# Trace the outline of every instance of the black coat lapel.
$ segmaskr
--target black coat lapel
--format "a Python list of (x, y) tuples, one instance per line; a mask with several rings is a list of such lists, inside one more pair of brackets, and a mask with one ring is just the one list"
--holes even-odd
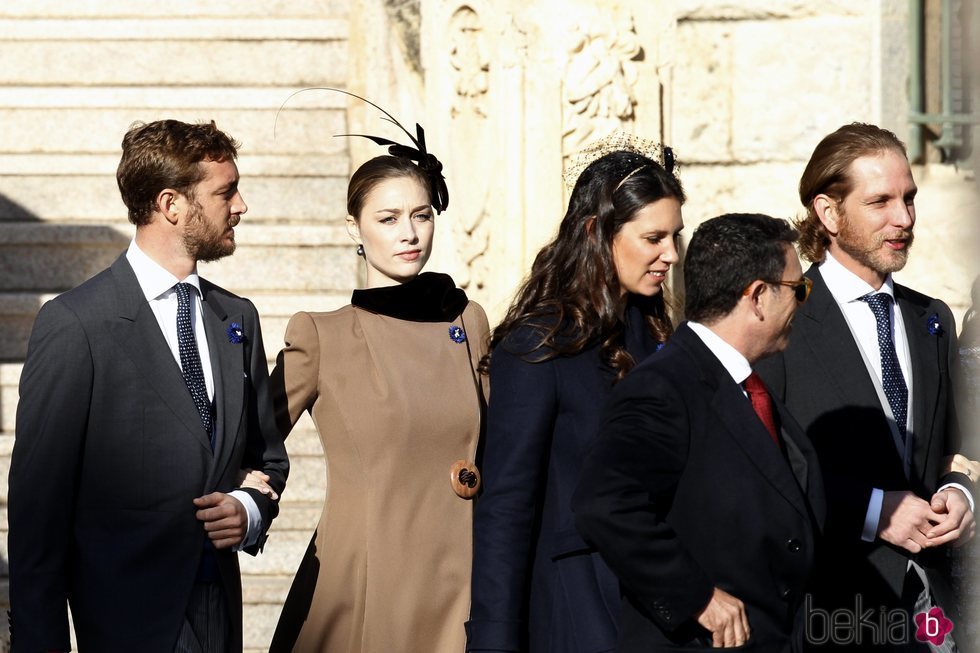
[(928, 459), (930, 441), (934, 435), (932, 425), (935, 419), (941, 388), (941, 375), (939, 365), (940, 355), (940, 339), (929, 333), (928, 324), (927, 307), (914, 302), (902, 286), (895, 284), (896, 301), (900, 307), (907, 337), (912, 371), (912, 394), (913, 422), (910, 429), (914, 435), (912, 461), (912, 470), (916, 479), (922, 479)]
[(805, 518), (809, 517), (803, 493), (789, 465), (754, 411), (749, 400), (721, 363), (694, 332), (683, 324), (671, 338), (671, 342), (677, 342), (687, 350), (696, 361), (702, 382), (712, 391), (711, 406), (717, 417), (717, 423), (732, 437), (745, 452), (747, 457), (773, 487)]
[(154, 314), (145, 298), (132, 268), (123, 254), (110, 268), (119, 293), (121, 321), (114, 324), (112, 328), (117, 329), (117, 340), (138, 368), (147, 386), (152, 387), (190, 433), (210, 452), (210, 443), (202, 425), (200, 416), (184, 381), (179, 366), (173, 356)]
[(222, 474), (234, 451), (234, 440), (240, 425), (244, 403), (244, 342), (235, 342), (229, 332), (232, 323), (238, 324), (240, 329), (243, 322), (241, 314), (230, 316), (221, 302), (220, 294), (213, 292), (211, 284), (202, 280), (202, 315), (208, 340), (215, 387), (215, 400), (217, 411), (215, 442), (215, 463), (209, 476), (208, 489), (212, 488)]

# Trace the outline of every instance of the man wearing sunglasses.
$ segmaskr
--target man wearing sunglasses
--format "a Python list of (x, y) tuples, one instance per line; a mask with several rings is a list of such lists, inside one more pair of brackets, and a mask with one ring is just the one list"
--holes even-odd
[(822, 482), (815, 453), (802, 431), (752, 370), (756, 362), (785, 348), (797, 306), (806, 299), (808, 287), (793, 245), (798, 234), (787, 222), (762, 215), (719, 216), (702, 224), (691, 239), (684, 265), (687, 322), (679, 327), (661, 351), (638, 366), (614, 388), (599, 438), (586, 459), (573, 502), (578, 528), (619, 577), (624, 597), (618, 651), (642, 653), (747, 645), (746, 650), (785, 652), (798, 649), (802, 637), (804, 588), (813, 564), (818, 530), (824, 511)]
[[(956, 353), (954, 320), (946, 304), (893, 282), (892, 275), (904, 267), (913, 239), (916, 188), (903, 144), (889, 130), (857, 123), (842, 127), (819, 142), (800, 181), (800, 196), (807, 213), (798, 223), (802, 255), (813, 263), (806, 275), (813, 283), (813, 293), (797, 319), (787, 351), (760, 366), (761, 375), (807, 432), (819, 456), (828, 496), (826, 542), (815, 570), (806, 637), (811, 648), (851, 648), (855, 650), (929, 650), (916, 641), (914, 616), (938, 605), (956, 624), (955, 608), (949, 589), (945, 547), (967, 541), (974, 532), (973, 503), (966, 476), (945, 471), (943, 458), (957, 452), (949, 374)], [(861, 618), (864, 613), (906, 618), (905, 627), (882, 632), (863, 627), (834, 629), (829, 621), (836, 610)], [(941, 644), (949, 651), (955, 632)]]

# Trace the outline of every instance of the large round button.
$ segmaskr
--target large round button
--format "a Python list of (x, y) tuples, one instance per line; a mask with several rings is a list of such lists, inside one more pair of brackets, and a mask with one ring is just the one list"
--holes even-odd
[(470, 499), (478, 493), (481, 482), (480, 472), (472, 461), (462, 460), (458, 460), (451, 466), (450, 475), (450, 481), (454, 492), (460, 497), (464, 499)]
[(787, 541), (786, 545), (788, 550), (792, 553), (796, 553), (800, 551), (802, 547), (801, 542), (797, 539), (794, 538)]

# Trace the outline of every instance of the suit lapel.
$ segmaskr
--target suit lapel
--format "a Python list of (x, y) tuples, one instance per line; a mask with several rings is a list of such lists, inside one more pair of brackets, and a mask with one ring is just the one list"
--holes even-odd
[(680, 337), (681, 343), (695, 358), (701, 371), (702, 382), (713, 391), (711, 406), (717, 417), (716, 422), (721, 425), (726, 433), (732, 437), (745, 452), (747, 457), (773, 487), (807, 519), (808, 515), (803, 493), (789, 465), (754, 411), (749, 400), (721, 363), (700, 339), (687, 326), (682, 326), (671, 338), (672, 343)]
[(939, 364), (940, 351), (938, 338), (928, 332), (926, 307), (912, 302), (902, 286), (895, 284), (896, 300), (901, 310), (908, 343), (912, 372), (912, 395), (913, 421), (910, 426), (913, 439), (912, 469), (916, 479), (921, 479), (927, 463), (930, 441), (933, 435), (931, 426), (935, 418), (941, 383)]
[(110, 267), (119, 292), (120, 305), (117, 340), (140, 371), (145, 383), (156, 392), (189, 432), (210, 452), (210, 443), (201, 423), (200, 416), (184, 381), (179, 366), (173, 356), (154, 314), (144, 296), (132, 268), (123, 255)]
[(232, 455), (234, 447), (234, 438), (240, 425), (244, 402), (244, 344), (233, 342), (227, 330), (233, 322), (242, 324), (242, 314), (230, 316), (223, 306), (219, 295), (212, 291), (212, 286), (202, 280), (202, 315), (208, 340), (215, 390), (215, 399), (218, 417), (215, 427), (215, 463), (209, 476), (208, 487), (212, 487), (220, 477)]
[(842, 405), (872, 408), (881, 411), (881, 404), (874, 384), (844, 316), (823, 280), (817, 267), (813, 265), (807, 273), (814, 281), (810, 297), (800, 310), (794, 323), (794, 327), (807, 335), (798, 338), (813, 351), (813, 359), (826, 369), (826, 377), (832, 380)]

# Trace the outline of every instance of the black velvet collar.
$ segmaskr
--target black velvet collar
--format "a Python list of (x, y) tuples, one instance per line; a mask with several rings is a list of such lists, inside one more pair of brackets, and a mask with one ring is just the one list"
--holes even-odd
[(377, 288), (353, 290), (351, 304), (364, 310), (398, 319), (419, 322), (451, 322), (462, 313), (468, 302), (465, 292), (457, 288), (452, 278), (448, 274), (425, 272), (402, 284)]

